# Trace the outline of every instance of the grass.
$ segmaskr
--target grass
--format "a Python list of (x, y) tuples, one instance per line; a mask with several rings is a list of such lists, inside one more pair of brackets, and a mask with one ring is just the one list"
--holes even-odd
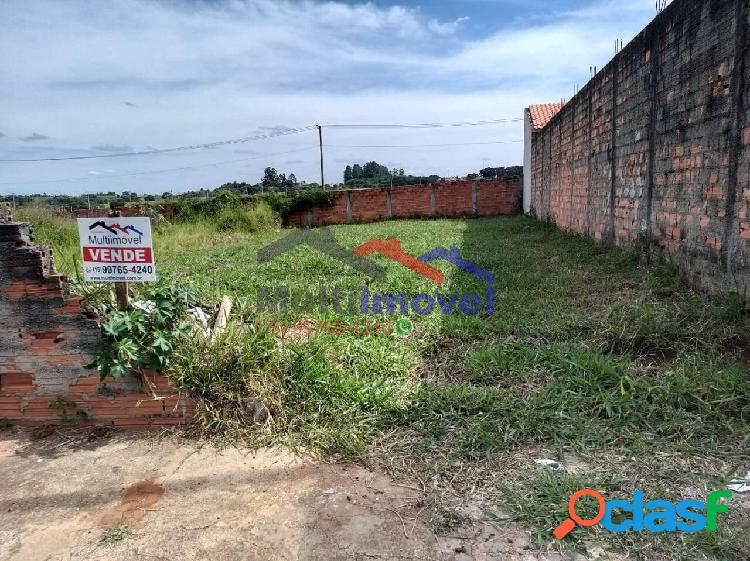
[[(407, 337), (350, 334), (277, 337), (263, 329), (232, 329), (212, 348), (198, 342), (181, 348), (174, 374), (177, 384), (203, 399), (202, 422), (225, 433), (242, 433), (259, 443), (284, 442), (322, 454), (367, 458), (393, 472), (421, 480), (435, 497), (456, 496), (498, 505), (536, 537), (539, 547), (584, 549), (594, 540), (638, 558), (750, 559), (750, 544), (741, 537), (750, 531), (747, 503), (736, 497), (721, 532), (668, 536), (616, 536), (592, 529), (576, 530), (562, 545), (551, 539), (550, 529), (563, 518), (568, 494), (586, 484), (619, 498), (640, 486), (665, 499), (698, 498), (726, 483), (729, 474), (750, 464), (748, 368), (750, 321), (745, 302), (735, 295), (714, 299), (689, 291), (679, 270), (666, 262), (642, 268), (633, 252), (608, 248), (524, 217), (464, 220), (394, 221), (331, 228), (342, 245), (352, 248), (372, 238), (398, 237), (407, 252), (418, 255), (435, 247), (457, 245), (463, 257), (492, 272), (498, 280), (494, 315), (410, 315), (416, 330)], [(371, 257), (388, 271), (386, 282), (374, 281), (310, 248), (300, 247), (263, 265), (256, 262), (257, 250), (287, 233), (270, 224), (252, 233), (233, 223), (222, 231), (214, 220), (160, 226), (154, 237), (158, 271), (192, 281), (205, 302), (214, 305), (224, 293), (234, 295), (240, 315), (257, 326), (263, 319), (251, 310), (258, 288), (284, 284), (293, 290), (355, 290), (366, 281), (372, 290), (410, 293), (435, 292), (435, 285), (380, 255)], [(63, 271), (71, 274), (76, 250), (75, 229), (62, 219), (45, 218), (36, 229), (41, 240), (54, 246)], [(484, 290), (474, 277), (440, 262), (445, 278), (440, 293)], [(578, 458), (582, 470), (550, 473), (533, 463), (533, 457)], [(277, 318), (356, 321), (356, 314), (314, 311)], [(462, 516), (438, 515), (433, 525), (445, 530)]]

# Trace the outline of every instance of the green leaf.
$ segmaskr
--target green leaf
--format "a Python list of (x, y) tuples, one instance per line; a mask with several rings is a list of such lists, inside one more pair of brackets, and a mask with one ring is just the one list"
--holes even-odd
[(126, 362), (133, 361), (137, 360), (139, 353), (139, 347), (136, 342), (130, 339), (123, 339), (118, 341), (116, 345), (118, 356)]
[(119, 361), (116, 360), (112, 362), (109, 375), (113, 377), (123, 377), (127, 375), (129, 371), (128, 366)]
[(102, 325), (103, 332), (108, 335), (115, 338), (126, 329), (124, 321), (119, 317), (113, 317)]

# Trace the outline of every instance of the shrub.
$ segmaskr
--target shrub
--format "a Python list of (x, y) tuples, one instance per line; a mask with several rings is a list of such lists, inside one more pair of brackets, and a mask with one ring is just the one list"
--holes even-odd
[(249, 233), (272, 230), (280, 226), (280, 217), (267, 203), (261, 201), (251, 207), (244, 207), (226, 208), (219, 215), (217, 219), (217, 226), (220, 231), (237, 231)]
[(105, 315), (102, 327), (105, 338), (104, 348), (95, 354), (92, 362), (87, 368), (97, 368), (102, 378), (107, 376), (122, 377), (132, 371), (139, 373), (146, 368), (163, 371), (170, 365), (172, 353), (177, 341), (186, 336), (190, 329), (190, 324), (186, 322), (187, 316), (187, 308), (195, 303), (195, 297), (191, 289), (162, 281), (147, 286), (142, 293), (143, 302), (140, 306), (132, 301), (127, 310), (111, 310)]
[(234, 209), (242, 206), (244, 199), (231, 191), (221, 190), (214, 196), (207, 199), (193, 198), (177, 199), (174, 204), (174, 213), (176, 218), (180, 220), (190, 220), (201, 217), (214, 218), (218, 216), (224, 211), (228, 209)]

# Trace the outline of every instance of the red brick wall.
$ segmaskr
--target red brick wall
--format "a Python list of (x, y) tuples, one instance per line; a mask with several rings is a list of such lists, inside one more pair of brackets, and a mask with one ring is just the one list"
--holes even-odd
[(388, 194), (386, 189), (363, 189), (350, 192), (352, 211), (352, 216), (351, 221), (355, 223), (376, 221), (384, 219), (388, 217), (387, 201)]
[(520, 195), (522, 187), (522, 180), (519, 178), (491, 181), (480, 181), (476, 183), (476, 209), (478, 215), (509, 215), (518, 214), (521, 210), (521, 204)]
[(437, 184), (436, 189), (436, 215), (449, 217), (456, 216), (468, 216), (474, 214), (472, 202), (472, 181), (457, 181), (459, 182), (443, 183)]
[(400, 218), (426, 217), (431, 215), (431, 186), (414, 185), (392, 188), (391, 194), (392, 218)]
[(324, 206), (319, 206), (312, 209), (312, 219), (313, 223), (328, 224), (340, 224), (346, 222), (347, 210), (347, 206), (345, 194), (343, 193), (337, 195), (334, 205), (330, 207)]
[(682, 266), (694, 286), (712, 292), (735, 291), (746, 294), (750, 285), (750, 142), (750, 8), (746, 0), (675, 0), (565, 105), (543, 130), (532, 134), (532, 212), (564, 229), (584, 233), (613, 245), (638, 248), (646, 261), (662, 257)]
[(31, 228), (24, 224), (0, 222), (0, 417), (24, 425), (73, 423), (84, 425), (105, 425), (133, 427), (182, 423), (190, 417), (192, 404), (172, 392), (164, 376), (152, 373), (157, 395), (163, 399), (155, 400), (151, 394), (144, 391), (136, 378), (108, 379), (100, 383), (98, 372), (85, 368), (100, 343), (100, 332), (97, 322), (82, 314), (80, 298), (69, 296), (64, 276), (56, 274), (51, 251), (34, 245)]
[(310, 211), (298, 211), (285, 217), (285, 224), (295, 226), (319, 226), (329, 224), (338, 224), (368, 222), (392, 218), (431, 217), (450, 217), (480, 215), (505, 215), (520, 213), (522, 184), (520, 177), (494, 180), (444, 182), (433, 185), (412, 185), (389, 188), (361, 189), (337, 192), (334, 207), (316, 206)]

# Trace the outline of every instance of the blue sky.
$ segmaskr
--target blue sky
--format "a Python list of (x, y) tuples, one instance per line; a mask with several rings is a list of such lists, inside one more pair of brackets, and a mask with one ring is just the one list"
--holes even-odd
[[(531, 1), (501, 0), (332, 2), (280, 0), (116, 0), (98, 3), (74, 0), (5, 0), (0, 5), (0, 159), (90, 155), (181, 146), (248, 137), (323, 123), (410, 123), (473, 121), (520, 117), (527, 104), (571, 97), (575, 85), (587, 82), (591, 65), (603, 66), (613, 56), (615, 37), (627, 42), (655, 16), (653, 0)], [(153, 192), (213, 187), (227, 181), (258, 181), (266, 164), (311, 182), (318, 179), (317, 133), (309, 131), (213, 148), (146, 156), (49, 162), (0, 163), (0, 195), (35, 192), (70, 193), (103, 190)], [(423, 129), (325, 129), (326, 180), (338, 182), (345, 164), (373, 160), (417, 174), (463, 175), (489, 165), (513, 165), (522, 163), (522, 123)]]

